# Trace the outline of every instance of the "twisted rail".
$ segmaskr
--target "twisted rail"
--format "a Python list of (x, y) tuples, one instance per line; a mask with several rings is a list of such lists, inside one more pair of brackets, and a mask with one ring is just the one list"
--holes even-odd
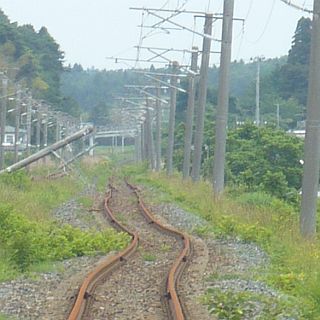
[(169, 272), (166, 284), (166, 295), (170, 309), (170, 315), (172, 319), (177, 320), (184, 320), (185, 318), (184, 312), (179, 298), (176, 290), (178, 283), (180, 277), (186, 264), (186, 262), (191, 251), (191, 244), (189, 236), (184, 233), (170, 227), (162, 224), (157, 220), (146, 206), (141, 197), (136, 187), (135, 187), (126, 181), (127, 185), (131, 188), (136, 195), (138, 200), (139, 205), (143, 214), (149, 223), (151, 223), (161, 230), (165, 232), (183, 240), (184, 244), (183, 250), (181, 251), (179, 255), (176, 259)]
[[(92, 295), (98, 283), (102, 278), (107, 276), (115, 267), (119, 265), (127, 258), (135, 252), (138, 246), (139, 238), (138, 234), (129, 230), (117, 220), (109, 206), (109, 202), (112, 197), (112, 187), (105, 199), (105, 214), (107, 217), (115, 227), (130, 234), (132, 238), (130, 245), (126, 249), (114, 256), (107, 259), (100, 264), (91, 272), (87, 275), (79, 290), (76, 300), (69, 316), (67, 320), (79, 320), (83, 318), (89, 308), (89, 305), (91, 301)], [(176, 289), (178, 284), (179, 278), (182, 273), (191, 250), (190, 238), (184, 233), (162, 224), (157, 220), (146, 206), (141, 197), (136, 187), (126, 182), (128, 186), (135, 194), (141, 211), (148, 223), (153, 225), (162, 231), (175, 237), (183, 240), (183, 249), (174, 262), (168, 274), (166, 282), (166, 291), (165, 296), (167, 299), (170, 314), (168, 315), (173, 320), (184, 320), (186, 319), (181, 302)]]
[(138, 246), (139, 237), (137, 233), (132, 232), (120, 223), (115, 217), (112, 211), (109, 206), (109, 202), (112, 197), (112, 189), (107, 194), (104, 204), (105, 210), (105, 214), (116, 227), (121, 230), (131, 235), (132, 239), (131, 243), (126, 249), (119, 253), (105, 260), (100, 264), (91, 272), (87, 275), (80, 288), (75, 302), (70, 314), (67, 320), (80, 320), (84, 316), (90, 302), (93, 293), (99, 281), (104, 277), (109, 274), (112, 270), (123, 262), (125, 258), (127, 258), (135, 252)]

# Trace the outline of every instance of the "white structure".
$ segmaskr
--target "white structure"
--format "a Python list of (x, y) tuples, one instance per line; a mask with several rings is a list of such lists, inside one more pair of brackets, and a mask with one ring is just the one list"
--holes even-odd
[[(5, 129), (5, 134), (3, 146), (7, 149), (10, 150), (15, 146), (15, 127), (10, 126), (6, 126)], [(26, 148), (27, 138), (26, 130), (20, 128), (19, 131), (19, 138), (17, 142), (18, 145), (20, 150)]]

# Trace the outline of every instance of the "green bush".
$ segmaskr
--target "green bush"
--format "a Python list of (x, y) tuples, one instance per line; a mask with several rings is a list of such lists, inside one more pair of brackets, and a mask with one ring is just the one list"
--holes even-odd
[(108, 252), (112, 250), (119, 250), (128, 244), (129, 238), (126, 234), (118, 233), (112, 229), (106, 229), (101, 232), (91, 231), (83, 231), (68, 225), (64, 225), (60, 226), (54, 223), (50, 223), (32, 222), (23, 216), (16, 213), (10, 206), (0, 205), (0, 242), (5, 249), (10, 261), (14, 267), (23, 272), (27, 270), (32, 265), (40, 262), (60, 260), (77, 256), (91, 255)]

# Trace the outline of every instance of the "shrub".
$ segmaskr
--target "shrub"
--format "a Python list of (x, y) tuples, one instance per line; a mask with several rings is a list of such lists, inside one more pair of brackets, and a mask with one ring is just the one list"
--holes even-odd
[(32, 222), (23, 216), (16, 213), (10, 206), (0, 205), (0, 241), (6, 250), (12, 265), (24, 273), (32, 264), (47, 261), (51, 261), (60, 260), (77, 256), (91, 255), (108, 252), (111, 250), (118, 250), (124, 247), (129, 241), (129, 236), (123, 233), (118, 233), (112, 229), (106, 229), (101, 232), (92, 231), (83, 231), (68, 225), (64, 225), (60, 226), (54, 223), (50, 223)]

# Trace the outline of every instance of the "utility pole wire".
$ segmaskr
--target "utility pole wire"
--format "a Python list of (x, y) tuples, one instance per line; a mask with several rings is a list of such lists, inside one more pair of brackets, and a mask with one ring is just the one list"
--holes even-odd
[[(191, 29), (187, 27), (181, 25), (177, 23), (163, 17), (153, 12), (148, 9), (145, 9), (149, 14), (154, 16), (160, 19), (176, 26), (180, 27), (185, 30), (188, 31), (189, 31), (202, 37), (207, 38), (214, 41), (218, 42), (222, 42), (220, 41), (222, 40), (216, 39), (209, 34), (203, 33), (198, 32)], [(216, 17), (215, 19), (217, 19)]]

